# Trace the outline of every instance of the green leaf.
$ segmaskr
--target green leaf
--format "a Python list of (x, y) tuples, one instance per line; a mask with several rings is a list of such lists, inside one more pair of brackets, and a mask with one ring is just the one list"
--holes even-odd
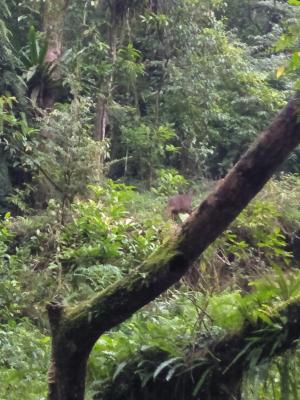
[(45, 57), (47, 53), (48, 47), (48, 42), (45, 42), (44, 44), (43, 42), (39, 52), (39, 63), (40, 65), (44, 63)]
[(288, 3), (291, 5), (300, 6), (300, 0), (288, 0)]
[(154, 380), (158, 375), (159, 375), (161, 371), (174, 362), (180, 359), (180, 357), (176, 357), (169, 359), (161, 363), (156, 369), (153, 375)]
[(211, 369), (212, 368), (207, 368), (204, 373), (203, 373), (194, 390), (193, 391), (192, 395), (195, 397), (198, 393), (205, 382), (205, 380), (208, 374), (210, 373)]
[(277, 70), (276, 73), (276, 77), (277, 79), (280, 78), (283, 74), (284, 76), (285, 68), (284, 66), (280, 66)]
[(26, 78), (27, 82), (29, 82), (34, 76), (37, 72), (38, 67), (39, 66), (35, 65), (33, 66), (27, 71)]
[(113, 381), (115, 381), (115, 380), (121, 372), (125, 367), (128, 364), (126, 363), (128, 362), (124, 361), (120, 363), (116, 369), (116, 370), (112, 378)]
[(38, 53), (39, 53), (38, 49), (38, 45), (37, 34), (35, 29), (34, 26), (31, 26), (29, 30), (28, 38), (30, 51), (30, 55), (32, 63), (33, 64), (37, 64), (38, 62)]
[(248, 350), (252, 345), (254, 343), (250, 342), (243, 348), (243, 350), (239, 352), (232, 362), (227, 366), (223, 372), (224, 375), (239, 359), (248, 351)]

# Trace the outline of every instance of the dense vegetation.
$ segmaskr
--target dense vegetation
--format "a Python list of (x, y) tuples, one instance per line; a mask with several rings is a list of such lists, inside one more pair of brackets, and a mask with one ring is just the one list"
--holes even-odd
[[(299, 85), (300, 57), (299, 46), (300, 2), (280, 0), (164, 0), (134, 1), (0, 0), (0, 374), (1, 400), (47, 399), (47, 372), (50, 361), (51, 335), (46, 306), (53, 299), (74, 310), (96, 294), (125, 279), (170, 237), (175, 236), (186, 215), (180, 214), (176, 221), (171, 220), (166, 209), (168, 197), (193, 189), (195, 206), (216, 186), (256, 137), (273, 119)], [(291, 336), (289, 328), (299, 320), (300, 288), (300, 154), (297, 148), (256, 198), (190, 268), (182, 280), (120, 325), (102, 335), (94, 347), (88, 362), (86, 399), (110, 400), (170, 398), (176, 400), (214, 398), (210, 389), (215, 380), (214, 367), (230, 346), (233, 350), (221, 375), (236, 369), (243, 373), (240, 386), (223, 398), (293, 400), (300, 398), (298, 337)]]

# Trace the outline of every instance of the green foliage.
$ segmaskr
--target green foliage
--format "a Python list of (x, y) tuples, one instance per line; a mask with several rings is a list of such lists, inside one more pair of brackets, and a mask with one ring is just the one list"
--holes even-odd
[[(41, 325), (44, 325), (43, 317), (45, 313), (44, 306), (46, 301), (50, 299), (55, 289), (55, 278), (54, 280), (50, 272), (38, 275), (35, 269), (42, 268), (48, 258), (47, 250), (45, 243), (46, 232), (45, 231), (44, 242), (38, 237), (44, 235), (40, 230), (46, 220), (42, 218), (35, 222), (35, 227), (33, 221), (29, 221), (24, 218), (13, 222), (8, 213), (4, 222), (0, 222), (0, 290), (1, 294), (0, 299), (1, 306), (0, 317), (0, 323), (6, 323), (11, 320), (17, 321), (24, 316), (30, 316), (34, 321), (38, 320)], [(14, 249), (14, 248), (18, 240), (25, 240), (22, 247)], [(51, 247), (49, 231), (47, 231), (47, 245)], [(37, 248), (43, 254), (39, 258), (36, 254)], [(26, 225), (21, 223), (22, 220), (27, 221)], [(41, 242), (38, 244), (38, 238)]]
[(14, 97), (1, 96), (0, 99), (0, 136), (3, 149), (12, 161), (14, 168), (21, 165), (25, 168), (29, 168), (33, 166), (33, 161), (31, 157), (32, 149), (36, 144), (34, 136), (36, 130), (28, 125), (26, 116), (23, 112), (19, 119), (15, 116), (14, 111), (16, 100)]
[[(288, 52), (290, 56), (277, 70), (276, 76), (279, 78), (285, 74), (290, 74), (295, 82), (295, 87), (298, 88), (300, 87), (300, 82), (298, 78), (300, 68), (299, 53), (299, 25), (300, 23), (299, 18), (291, 20), (293, 21), (287, 24), (285, 32), (283, 32), (277, 42), (275, 47), (277, 51), (283, 51)], [(296, 0), (290, 0), (289, 4), (293, 6), (299, 6), (299, 2)], [(297, 8), (293, 10), (297, 15)]]
[(0, 31), (2, 39), (1, 44), (1, 64), (3, 64), (5, 60), (5, 56), (8, 57), (11, 52), (11, 45), (10, 41), (11, 37), (11, 33), (7, 26), (6, 26), (4, 18), (11, 17), (11, 13), (7, 3), (6, 0), (1, 0), (0, 7), (1, 7), (0, 22)]
[(41, 122), (41, 134), (39, 137), (39, 145), (34, 154), (39, 174), (36, 179), (39, 184), (39, 188), (41, 200), (47, 201), (51, 198), (57, 198), (64, 204), (72, 202), (75, 196), (79, 194), (83, 195), (87, 192), (86, 188), (88, 184), (100, 179), (102, 172), (100, 169), (100, 160), (107, 156), (108, 148), (108, 144), (106, 141), (100, 142), (93, 141), (91, 130), (91, 117), (90, 110), (93, 105), (90, 98), (75, 98), (71, 104), (61, 105), (45, 116)]
[(210, 300), (208, 308), (209, 315), (213, 318), (214, 323), (226, 330), (231, 330), (235, 331), (241, 328), (244, 321), (244, 316), (240, 313), (240, 309), (242, 302), (242, 295), (238, 292), (233, 292), (229, 293), (222, 293), (221, 295), (213, 296)]
[(237, 229), (247, 225), (251, 238), (249, 238), (250, 243), (256, 248), (263, 251), (265, 257), (267, 257), (270, 262), (278, 257), (282, 257), (287, 262), (292, 255), (284, 249), (288, 246), (279, 224), (279, 219), (280, 215), (276, 204), (272, 202), (257, 200), (239, 216), (236, 222)]
[(18, 323), (12, 319), (7, 325), (0, 324), (0, 375), (1, 395), (3, 399), (12, 400), (16, 400), (21, 397), (25, 400), (37, 399), (42, 400), (46, 399), (47, 389), (46, 379), (47, 367), (49, 360), (49, 348), (50, 338), (44, 335), (33, 325), (29, 321), (25, 319)]
[(127, 84), (129, 89), (135, 89), (136, 82), (138, 77), (144, 74), (144, 65), (138, 62), (141, 57), (141, 52), (134, 48), (132, 43), (130, 43), (124, 48), (122, 48), (118, 51), (117, 66), (116, 65), (117, 70), (120, 74), (120, 82), (126, 86)]
[(171, 144), (171, 140), (176, 136), (175, 132), (170, 125), (162, 125), (157, 128), (148, 126), (143, 123), (142, 124), (131, 128), (126, 127), (122, 127), (123, 141), (129, 151), (129, 155), (133, 155), (134, 161), (134, 166), (139, 172), (139, 178), (149, 179), (151, 185), (155, 170), (161, 166), (168, 153), (174, 153), (178, 150)]
[(21, 94), (20, 87), (22, 87), (22, 83), (16, 79), (16, 69), (20, 66), (20, 62), (16, 56), (13, 45), (13, 33), (11, 29), (12, 28), (10, 23), (13, 19), (11, 11), (12, 7), (16, 5), (14, 0), (6, 1), (8, 0), (0, 0), (0, 34), (1, 38), (0, 47), (0, 73), (2, 78), (0, 84), (0, 96), (4, 94), (8, 90), (12, 92)]
[[(257, 133), (280, 107), (285, 99), (285, 93), (276, 90), (270, 86), (268, 72), (263, 66), (259, 68), (255, 58), (248, 53), (246, 47), (227, 33), (222, 22), (224, 3), (200, 0), (187, 3), (181, 0), (175, 4), (168, 2), (155, 12), (146, 7), (140, 16), (135, 12), (129, 13), (126, 25), (116, 23), (111, 32), (105, 28), (103, 17), (97, 20), (90, 15), (90, 24), (84, 31), (85, 37), (83, 46), (77, 53), (78, 61), (73, 66), (85, 91), (92, 94), (96, 90), (99, 98), (107, 98), (111, 118), (109, 128), (114, 139), (112, 145), (113, 157), (127, 158), (129, 169), (124, 168), (125, 175), (149, 180), (151, 184), (157, 168), (176, 167), (180, 173), (192, 175), (197, 173), (218, 176), (224, 172), (246, 147)], [(172, 128), (173, 134), (168, 139), (160, 137), (160, 127)], [(111, 35), (115, 35), (116, 49), (112, 48)], [(86, 12), (94, 13), (94, 8)], [(120, 119), (120, 109), (123, 115)]]
[[(190, 50), (185, 54), (184, 67), (171, 62), (168, 69), (170, 76), (169, 86), (164, 96), (164, 108), (167, 112), (168, 120), (174, 124), (181, 149), (181, 161), (189, 173), (207, 173), (218, 176), (227, 170), (256, 135), (268, 121), (273, 113), (281, 106), (284, 96), (279, 92), (269, 87), (266, 74), (257, 70), (252, 66), (253, 60), (248, 56), (241, 43), (232, 43), (228, 38), (222, 24), (218, 22), (213, 27), (201, 29), (197, 34), (197, 51)], [(185, 64), (189, 65), (188, 71)]]
[[(94, 289), (104, 288), (107, 284), (111, 283), (122, 275), (121, 271), (127, 272), (136, 266), (159, 245), (161, 239), (158, 233), (159, 227), (154, 226), (152, 222), (145, 221), (142, 223), (130, 216), (127, 210), (128, 204), (136, 198), (132, 187), (121, 184), (108, 180), (104, 186), (94, 186), (90, 187), (94, 194), (94, 198), (86, 202), (80, 201), (73, 205), (73, 222), (66, 225), (61, 234), (59, 239), (61, 251), (60, 261), (64, 267), (68, 269), (77, 268), (74, 274), (70, 274), (70, 279), (81, 281), (90, 280)], [(94, 279), (96, 272), (102, 270), (102, 276)]]
[[(64, 294), (67, 303), (77, 302), (121, 279), (158, 248), (166, 231), (172, 235), (177, 227), (163, 221), (164, 197), (187, 189), (187, 177), (219, 177), (231, 166), (260, 130), (266, 126), (283, 103), (299, 73), (299, 23), (295, 6), (299, 2), (230, 0), (185, 0), (157, 2), (140, 1), (128, 2), (70, 2), (65, 18), (64, 43), (68, 56), (63, 66), (64, 85), (71, 89), (69, 99), (46, 111), (37, 108), (54, 89), (64, 99), (55, 64), (45, 64), (48, 39), (35, 29), (43, 19), (39, 1), (0, 1), (0, 96), (1, 214), (6, 214), (8, 203), (15, 213), (24, 216), (12, 218), (8, 213), (0, 226), (0, 354), (0, 376), (1, 396), (10, 399), (45, 399), (45, 376), (48, 359), (48, 337), (40, 333), (36, 326), (46, 327), (44, 305), (56, 293)], [(206, 253), (200, 263), (201, 276), (197, 291), (187, 291), (187, 286), (182, 284), (142, 310), (119, 328), (103, 336), (96, 345), (89, 365), (89, 381), (112, 382), (117, 386), (126, 370), (145, 387), (149, 382), (172, 381), (173, 377), (181, 388), (190, 383), (184, 377), (203, 364), (201, 355), (209, 343), (224, 334), (237, 332), (251, 321), (263, 323), (265, 328), (251, 336), (230, 367), (245, 359), (252, 368), (252, 383), (256, 382), (257, 393), (249, 395), (249, 399), (298, 397), (297, 379), (290, 379), (299, 366), (299, 360), (277, 359), (267, 374), (258, 366), (262, 353), (271, 345), (274, 351), (280, 344), (284, 320), (276, 319), (279, 310), (299, 297), (299, 274), (290, 268), (298, 266), (297, 250), (300, 221), (299, 196), (299, 176), (279, 176), (237, 219), (230, 228)], [(117, 166), (110, 176), (124, 176), (138, 187), (151, 187), (151, 191), (138, 193), (133, 187), (104, 179), (109, 165)], [(102, 99), (107, 140), (96, 142), (94, 128)], [(196, 399), (210, 377), (211, 365), (204, 362), (207, 371), (193, 384), (192, 392)], [(297, 153), (284, 165), (287, 171), (298, 171)], [(287, 53), (293, 54), (283, 69), (277, 71), (277, 77), (283, 73), (283, 79), (275, 80), (276, 70)], [(32, 104), (26, 107), (24, 78)], [(175, 384), (168, 395), (182, 395)], [(115, 16), (111, 7), (118, 4)], [(253, 291), (245, 297), (245, 289)], [(262, 281), (256, 278), (267, 273)]]
[(286, 0), (280, 0), (276, 1), (270, 0), (250, 2), (246, 0), (229, 0), (223, 7), (223, 11), (227, 18), (226, 22), (231, 29), (235, 28), (238, 32), (239, 37), (248, 44), (253, 45), (257, 40), (256, 49), (260, 54), (270, 48), (271, 40), (275, 40), (283, 29), (282, 22), (287, 18), (285, 17), (293, 15), (294, 10), (288, 5)]
[[(22, 112), (19, 118), (16, 115), (17, 102), (15, 98), (10, 96), (2, 96), (0, 99), (0, 142), (1, 170), (0, 177), (1, 181), (0, 198), (0, 213), (3, 207), (6, 212), (9, 202), (8, 195), (13, 195), (12, 185), (10, 176), (9, 169), (13, 169), (19, 173), (29, 173), (36, 169), (36, 161), (32, 154), (37, 147), (38, 143), (36, 135), (37, 130), (29, 126), (26, 115)], [(27, 208), (24, 202), (19, 208), (22, 212)], [(22, 192), (20, 197), (26, 198), (26, 189)], [(14, 193), (18, 192), (18, 188), (16, 188)]]
[(104, 264), (110, 262), (119, 258), (121, 245), (124, 241), (126, 232), (132, 230), (133, 226), (130, 219), (126, 221), (125, 203), (131, 193), (131, 188), (120, 184), (116, 184), (109, 180), (107, 189), (99, 187), (91, 187), (95, 195), (95, 200), (90, 200), (87, 202), (79, 202), (73, 206), (74, 216), (74, 220), (72, 224), (68, 224), (64, 230), (61, 237), (62, 249), (62, 257), (63, 263), (67, 263), (72, 266), (77, 266), (84, 265), (87, 267), (96, 262)]
[(203, 284), (206, 290), (219, 290), (229, 283), (234, 287), (247, 286), (247, 282), (258, 276), (264, 275), (274, 265), (279, 265), (285, 268), (292, 265), (297, 268), (299, 262), (298, 257), (294, 257), (297, 252), (297, 243), (293, 244), (293, 238), (299, 230), (299, 179), (295, 176), (286, 176), (282, 175), (281, 180), (272, 180), (258, 196), (237, 218), (232, 225), (205, 253), (200, 265), (200, 269), (204, 273)]
[(42, 66), (44, 62), (48, 47), (46, 41), (42, 41), (35, 29), (34, 26), (31, 26), (28, 35), (28, 55), (24, 54), (25, 62), (27, 67), (35, 66)]
[[(263, 328), (256, 331), (245, 339), (245, 347), (236, 356), (232, 363), (228, 365), (227, 370), (237, 363), (243, 363), (253, 372), (261, 360), (262, 355), (267, 358), (268, 351), (270, 360), (274, 351), (284, 338), (283, 327), (286, 323), (285, 316), (281, 321), (278, 317), (278, 312), (282, 307), (281, 299), (286, 299), (286, 293), (289, 293), (288, 302), (299, 301), (300, 288), (298, 271), (291, 274), (290, 279), (286, 280), (279, 269), (272, 279), (274, 286), (263, 280), (256, 283), (256, 291), (243, 297), (239, 292), (226, 292), (207, 298), (203, 295), (194, 293), (173, 292), (168, 299), (158, 300), (148, 309), (138, 313), (120, 327), (118, 331), (103, 336), (96, 345), (90, 361), (90, 377), (101, 382), (100, 389), (104, 396), (106, 385), (114, 385), (118, 384), (121, 391), (118, 395), (122, 398), (122, 391), (126, 392), (127, 370), (136, 377), (131, 384), (136, 385), (138, 379), (143, 390), (147, 391), (147, 383), (161, 379), (165, 384), (175, 376), (177, 391), (170, 393), (171, 398), (178, 398), (184, 389), (184, 375), (188, 370), (192, 374), (193, 370), (206, 365), (207, 371), (212, 368), (201, 354), (205, 354), (211, 340), (224, 337), (224, 333), (229, 331), (231, 335), (243, 330), (250, 320), (259, 325), (260, 321), (265, 324)], [(209, 378), (209, 371), (202, 376), (198, 382), (193, 382), (196, 394)], [(157, 354), (164, 355), (161, 359)], [(134, 370), (129, 366), (134, 364)], [(169, 341), (170, 335), (174, 340)]]
[(155, 185), (152, 189), (153, 192), (158, 195), (162, 195), (166, 196), (178, 193), (187, 189), (188, 185), (188, 181), (174, 169), (168, 168), (170, 169), (161, 169), (157, 171), (157, 177)]
[[(299, 389), (297, 372), (299, 367), (299, 349), (288, 352), (280, 358), (279, 356), (271, 366), (267, 364), (263, 370), (255, 374), (253, 372), (247, 375), (244, 386), (245, 390), (246, 400), (258, 399), (263, 400), (269, 398), (276, 400), (287, 399), (298, 400), (299, 396)], [(256, 382), (255, 390), (250, 390), (249, 380)], [(262, 377), (266, 383), (262, 384), (261, 382)]]
[(57, 84), (54, 75), (57, 65), (54, 63), (44, 63), (48, 48), (48, 42), (35, 30), (34, 26), (31, 26), (28, 34), (28, 43), (23, 52), (23, 61), (26, 72), (24, 72), (24, 79), (27, 85), (30, 98), (34, 105), (39, 105), (44, 106), (44, 97), (50, 94)]
[[(190, 335), (193, 335), (195, 326), (195, 319), (197, 311), (190, 300), (187, 295), (174, 292), (171, 298), (156, 302), (146, 310), (133, 316), (128, 322), (124, 323), (118, 331), (102, 336), (97, 343), (95, 347), (90, 360), (89, 369), (93, 381), (98, 379), (105, 380), (115, 374), (116, 370), (123, 362), (129, 360), (141, 349), (140, 359), (143, 360), (143, 353), (152, 348), (159, 348), (171, 355), (169, 357), (178, 357), (183, 356), (183, 350), (184, 346), (188, 345)], [(156, 369), (155, 363), (152, 367), (154, 373)], [(142, 369), (136, 373), (142, 373)], [(174, 339), (169, 341), (170, 336)]]

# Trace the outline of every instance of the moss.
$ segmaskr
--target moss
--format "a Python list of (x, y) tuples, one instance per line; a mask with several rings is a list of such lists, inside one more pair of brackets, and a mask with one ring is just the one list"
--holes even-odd
[(174, 238), (167, 238), (165, 242), (153, 252), (141, 266), (140, 269), (141, 272), (145, 271), (145, 272), (149, 271), (158, 270), (162, 265), (166, 265), (170, 260), (176, 256), (181, 254), (181, 251), (178, 250), (181, 242), (182, 238), (178, 236)]
[[(128, 294), (136, 289), (136, 286), (141, 284), (141, 278), (146, 281), (146, 280), (153, 281), (153, 275), (159, 271), (159, 269), (168, 264), (171, 259), (180, 254), (178, 250), (178, 245), (181, 241), (169, 238), (136, 270), (121, 280), (111, 285), (88, 300), (81, 302), (78, 306), (68, 307), (66, 310), (66, 320), (86, 318), (88, 313), (104, 299), (113, 297), (111, 296), (119, 290), (119, 295), (114, 297), (117, 302), (121, 304), (124, 296), (127, 298)], [(111, 303), (110, 308), (113, 309), (118, 305)], [(149, 275), (147, 274), (153, 272)]]

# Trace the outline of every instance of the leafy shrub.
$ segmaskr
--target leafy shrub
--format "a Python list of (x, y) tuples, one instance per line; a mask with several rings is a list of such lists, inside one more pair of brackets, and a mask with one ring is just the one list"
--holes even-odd
[(123, 126), (122, 129), (123, 142), (127, 147), (129, 151), (129, 155), (132, 155), (134, 160), (134, 168), (137, 172), (139, 178), (148, 180), (150, 187), (155, 176), (155, 171), (161, 167), (168, 153), (175, 153), (179, 150), (171, 143), (176, 136), (174, 129), (169, 125), (162, 125), (158, 127), (149, 126), (144, 123), (140, 123), (138, 126), (128, 127)]
[(187, 180), (174, 169), (170, 168), (166, 169), (160, 169), (156, 172), (157, 174), (157, 178), (155, 183), (155, 187), (152, 188), (152, 190), (155, 194), (168, 196), (183, 191), (187, 188), (188, 184)]
[(219, 290), (229, 283), (234, 287), (242, 287), (248, 290), (248, 282), (270, 271), (273, 265), (278, 265), (285, 269), (292, 264), (295, 268), (298, 264), (298, 259), (292, 251), (297, 251), (297, 245), (292, 243), (300, 228), (299, 209), (299, 180), (295, 177), (282, 175), (280, 180), (272, 180), (260, 194), (248, 206), (236, 219), (228, 230), (205, 252), (200, 265), (201, 270), (204, 275), (203, 283), (206, 288)]
[(91, 110), (93, 104), (90, 98), (76, 97), (71, 104), (62, 104), (45, 115), (41, 122), (42, 135), (39, 136), (40, 143), (34, 154), (36, 161), (38, 174), (35, 175), (36, 184), (38, 191), (36, 198), (44, 208), (44, 203), (48, 203), (50, 199), (55, 199), (60, 200), (62, 207), (68, 206), (74, 199), (76, 195), (83, 195), (87, 193), (87, 185), (99, 180), (102, 171), (98, 172), (100, 168), (99, 160), (107, 156), (108, 152), (108, 141), (94, 141), (91, 129)]
[[(300, 292), (300, 274), (296, 270), (287, 278), (278, 268), (274, 275), (255, 283), (255, 290), (250, 294), (243, 296), (239, 291), (225, 292), (216, 295), (208, 296), (198, 293), (178, 291), (169, 292), (168, 298), (158, 299), (150, 306), (136, 314), (128, 321), (124, 323), (116, 330), (101, 337), (95, 347), (90, 359), (89, 369), (90, 379), (96, 382), (96, 386), (103, 393), (106, 385), (119, 385), (120, 390), (126, 392), (127, 381), (123, 381), (122, 377), (127, 379), (126, 370), (136, 378), (130, 381), (144, 388), (149, 381), (157, 382), (158, 376), (167, 383), (174, 374), (179, 387), (185, 383), (180, 381), (186, 370), (191, 372), (203, 362), (201, 355), (211, 341), (239, 331), (250, 321), (256, 322), (261, 321), (267, 324), (267, 328), (259, 330), (246, 340), (246, 347), (252, 349), (247, 357), (251, 368), (256, 368), (259, 357), (268, 340), (274, 340), (282, 334), (280, 324), (276, 318), (274, 323), (271, 318), (275, 315), (282, 305), (288, 302), (298, 301)], [(163, 355), (162, 359), (154, 354)], [(194, 382), (195, 390), (198, 385)], [(129, 387), (129, 392), (134, 387)], [(242, 356), (244, 350), (238, 356)]]
[(98, 290), (107, 286), (135, 267), (158, 246), (162, 238), (160, 227), (155, 225), (152, 219), (140, 222), (134, 215), (130, 215), (129, 210), (135, 202), (136, 195), (132, 187), (109, 180), (101, 186), (90, 186), (94, 198), (87, 201), (77, 201), (72, 206), (73, 220), (64, 227), (59, 237), (59, 245), (60, 249), (59, 260), (67, 274), (66, 280), (82, 292), (87, 284), (91, 290)]
[(6, 324), (0, 324), (0, 375), (1, 397), (7, 400), (16, 400), (22, 398), (25, 400), (45, 400), (47, 396), (47, 383), (46, 381), (47, 367), (49, 363), (49, 350), (50, 338), (44, 335), (40, 332), (29, 321), (25, 319), (18, 323), (12, 319)]

